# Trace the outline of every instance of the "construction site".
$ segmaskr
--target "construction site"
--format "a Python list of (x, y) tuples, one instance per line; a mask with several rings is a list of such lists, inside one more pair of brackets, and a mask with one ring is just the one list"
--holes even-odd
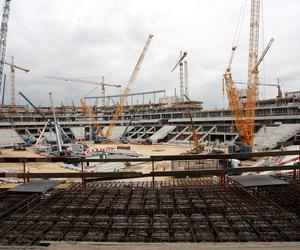
[[(247, 82), (234, 81), (233, 65), (239, 38), (234, 39), (228, 64), (225, 68), (222, 85), (228, 104), (227, 108), (207, 109), (203, 101), (193, 99), (189, 89), (188, 52), (180, 51), (179, 56), (170, 69), (171, 74), (179, 73), (179, 91), (170, 96), (167, 88), (133, 90), (156, 35), (149, 34), (126, 84), (115, 84), (103, 77), (96, 80), (86, 77), (68, 77), (53, 75), (43, 75), (43, 81), (99, 87), (101, 93), (100, 97), (93, 89), (91, 95), (82, 96), (77, 103), (56, 105), (57, 96), (54, 91), (43, 97), (50, 105), (42, 105), (24, 88), (16, 88), (16, 72), (31, 74), (31, 70), (16, 64), (13, 56), (8, 61), (6, 51), (10, 12), (10, 5), (19, 3), (9, 0), (3, 0), (0, 40), (0, 186), (0, 249), (14, 248), (19, 249), (150, 249), (251, 249), (256, 248), (299, 249), (300, 229), (300, 91), (283, 91), (279, 78), (276, 84), (260, 82), (260, 70), (264, 58), (269, 56), (274, 38), (259, 52), (262, 0), (251, 0), (249, 6), (243, 1), (240, 11), (235, 36), (239, 36), (245, 12), (249, 11), (250, 22)], [(260, 98), (261, 87), (276, 87), (277, 95), (272, 98)], [(4, 70), (6, 66), (10, 68), (10, 100), (6, 100), (7, 90), (7, 77)], [(107, 94), (112, 89), (118, 90), (120, 94)], [(238, 85), (245, 85), (247, 89), (239, 89)], [(19, 97), (24, 104), (18, 104)]]

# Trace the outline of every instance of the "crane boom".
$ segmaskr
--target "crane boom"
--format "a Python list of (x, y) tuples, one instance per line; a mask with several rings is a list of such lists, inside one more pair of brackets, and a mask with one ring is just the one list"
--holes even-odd
[(171, 72), (172, 72), (176, 69), (179, 64), (180, 66), (180, 64), (187, 55), (187, 52), (183, 52), (183, 55), (181, 52), (181, 55), (178, 61), (172, 69)]
[(121, 96), (119, 104), (117, 106), (114, 114), (105, 135), (106, 139), (109, 139), (112, 129), (115, 125), (118, 119), (121, 114), (128, 95), (135, 80), (139, 72), (145, 56), (148, 49), (153, 36), (154, 35), (150, 34), (147, 40), (142, 52), (134, 69), (128, 83), (126, 88), (124, 91), (122, 96)]
[(27, 97), (21, 92), (18, 93), (32, 106), (37, 113), (41, 115), (44, 119), (48, 121), (50, 125), (52, 125), (50, 120), (45, 116), (45, 114), (40, 111)]
[(192, 135), (194, 144), (194, 148), (197, 154), (200, 153), (201, 149), (201, 145), (199, 143), (199, 139), (197, 135), (194, 123), (191, 112), (190, 111), (188, 112), (191, 122)]
[[(259, 83), (256, 85), (263, 86), (271, 86), (278, 87), (278, 84), (274, 84), (264, 83)], [(235, 84), (248, 84), (245, 82), (235, 82)]]
[[(92, 84), (97, 85), (96, 88), (99, 86), (101, 86), (101, 90), (102, 94), (103, 97), (105, 96), (105, 86), (114, 87), (120, 88), (122, 86), (118, 84), (109, 84), (105, 82), (104, 77), (102, 77), (102, 81), (92, 81), (80, 79), (74, 78), (61, 77), (55, 76), (44, 76), (44, 78), (55, 80), (61, 80), (67, 82), (84, 83), (88, 84)], [(105, 106), (105, 99), (103, 98), (102, 101), (102, 105)]]
[(101, 82), (85, 80), (84, 79), (70, 78), (62, 77), (48, 76), (44, 76), (44, 78), (56, 80), (62, 80), (68, 82), (84, 83), (98, 85), (102, 85), (106, 86), (117, 87), (117, 88), (121, 87), (121, 85), (111, 84)]
[(239, 137), (242, 139), (245, 132), (245, 125), (243, 121), (243, 104), (240, 98), (239, 93), (232, 78), (232, 74), (229, 67), (228, 69), (227, 67), (223, 80), (224, 82), (226, 87), (226, 91), (229, 103), (229, 107), (234, 118), (235, 124)]
[(258, 67), (263, 60), (268, 51), (272, 45), (274, 41), (274, 38), (271, 38), (268, 44), (264, 50), (257, 63), (252, 70), (252, 73), (256, 74), (258, 73), (257, 70), (258, 72)]
[(16, 69), (18, 69), (24, 71), (26, 73), (27, 73), (31, 70), (27, 69), (26, 69), (16, 65), (9, 62), (6, 62), (5, 60), (5, 64), (15, 68)]

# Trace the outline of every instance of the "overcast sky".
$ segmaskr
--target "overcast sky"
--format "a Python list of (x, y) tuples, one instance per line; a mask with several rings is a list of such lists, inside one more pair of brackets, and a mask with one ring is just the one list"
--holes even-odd
[[(174, 95), (175, 88), (179, 91), (179, 71), (169, 73), (178, 58), (180, 49), (188, 52), (190, 96), (193, 100), (204, 101), (204, 108), (211, 108), (227, 106), (227, 98), (223, 102), (221, 82), (229, 57), (240, 7), (244, 0), (189, 0), (185, 1), (173, 0), (85, 0), (12, 0), (11, 5), (8, 38), (7, 56), (14, 56), (16, 64), (31, 69), (30, 73), (16, 71), (17, 92), (21, 91), (37, 104), (49, 105), (48, 92), (53, 92), (55, 104), (65, 103), (70, 104), (72, 100), (78, 104), (79, 98), (89, 93), (95, 86), (44, 79), (44, 75), (72, 77), (86, 77), (105, 76), (111, 83), (122, 84), (122, 89), (107, 88), (107, 94), (120, 94), (124, 89), (150, 32), (155, 35), (133, 88), (132, 92), (148, 91), (165, 89), (168, 95)], [(260, 48), (273, 36), (275, 40), (261, 68), (261, 82), (273, 83), (280, 77), (286, 91), (298, 90), (299, 75), (300, 41), (300, 0), (263, 0), (263, 25)], [(248, 0), (246, 14), (240, 40), (232, 68), (234, 80), (245, 81), (247, 77), (247, 65), (250, 1)], [(276, 95), (276, 88), (263, 86), (261, 96), (268, 98)], [(6, 92), (6, 103), (10, 103), (10, 88)], [(21, 97), (17, 95), (17, 104), (25, 104)], [(94, 91), (90, 95), (100, 95), (100, 89)], [(9, 82), (10, 80), (9, 67), (6, 70)]]

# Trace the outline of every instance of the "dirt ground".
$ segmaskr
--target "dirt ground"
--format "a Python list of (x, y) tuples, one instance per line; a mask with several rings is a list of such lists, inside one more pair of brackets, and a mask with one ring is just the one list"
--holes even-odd
[[(164, 144), (154, 145), (146, 145), (126, 144), (125, 146), (129, 146), (133, 150), (137, 152), (146, 156), (153, 155), (168, 155), (179, 154), (185, 152), (190, 149), (189, 146), (169, 145)], [(66, 169), (61, 167), (58, 163), (26, 163), (26, 171), (33, 172), (75, 172), (72, 170)], [(1, 152), (0, 157), (44, 157), (40, 155), (35, 153), (33, 147), (29, 147), (26, 151), (14, 151), (11, 149), (2, 149)], [(23, 171), (23, 163), (0, 163), (0, 171), (21, 172)], [(127, 171), (133, 171), (150, 172), (152, 168), (151, 163), (144, 163), (142, 164), (134, 164), (126, 168)], [(170, 170), (170, 162), (160, 162), (155, 164), (155, 170)], [(117, 148), (117, 146), (124, 146), (123, 144), (108, 144), (102, 145), (96, 144), (92, 144), (91, 147), (94, 148)]]
[[(118, 146), (130, 146), (130, 149), (135, 151), (145, 156), (156, 155), (174, 155), (184, 153), (191, 149), (189, 146), (181, 145), (177, 145), (159, 144), (155, 145), (117, 144), (107, 144), (103, 145), (95, 144), (88, 144), (92, 148), (112, 148), (117, 149)], [(71, 170), (66, 168), (62, 168), (58, 163), (42, 163), (26, 163), (26, 172), (28, 171), (32, 173), (37, 172), (76, 172), (75, 170)], [(0, 157), (45, 157), (38, 154), (34, 153), (34, 148), (32, 147), (24, 151), (14, 151), (11, 149), (2, 149), (1, 152)], [(143, 163), (137, 163), (133, 162), (130, 166), (127, 166), (125, 171), (132, 171), (139, 172), (148, 173), (152, 171), (152, 164), (147, 162)], [(23, 163), (0, 163), (0, 172), (4, 171), (7, 172), (23, 172)], [(155, 162), (155, 171), (166, 171), (171, 170), (171, 161), (165, 161), (163, 162)], [(150, 176), (145, 178), (133, 179), (128, 179), (125, 181), (140, 181), (151, 180)], [(170, 179), (170, 177), (156, 177), (155, 180), (165, 180)], [(243, 162), (243, 166), (251, 165), (256, 162), (251, 161), (247, 162)], [(68, 182), (77, 181), (81, 181), (78, 179), (68, 179)]]

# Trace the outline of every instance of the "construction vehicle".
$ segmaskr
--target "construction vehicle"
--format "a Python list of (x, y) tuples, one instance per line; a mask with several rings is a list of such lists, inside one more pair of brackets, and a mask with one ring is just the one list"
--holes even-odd
[(114, 114), (109, 125), (105, 135), (106, 139), (109, 140), (112, 130), (120, 116), (123, 110), (123, 108), (126, 102), (127, 97), (131, 89), (133, 84), (137, 77), (138, 73), (139, 72), (145, 56), (150, 44), (151, 40), (153, 36), (154, 35), (150, 34), (143, 49), (141, 54), (135, 67), (130, 78), (126, 88), (123, 93), (117, 106)]
[(238, 90), (232, 77), (231, 66), (237, 45), (233, 46), (228, 66), (224, 75), (223, 82), (226, 87), (227, 95), (231, 112), (234, 118), (235, 124), (239, 137), (240, 141), (238, 144), (243, 152), (248, 152), (252, 150), (254, 135), (255, 113), (257, 95), (258, 91), (259, 75), (258, 67), (272, 44), (274, 39), (271, 39), (267, 46), (263, 52), (261, 57), (258, 59), (259, 20), (260, 6), (260, 0), (251, 0), (250, 32), (248, 72), (247, 93), (246, 103), (245, 107), (241, 100)]
[[(102, 79), (102, 81), (93, 81), (80, 79), (74, 78), (61, 77), (53, 76), (44, 76), (44, 78), (55, 80), (61, 80), (67, 82), (83, 83), (96, 85), (101, 86), (102, 92), (102, 97), (106, 96), (105, 95), (105, 86), (120, 88), (122, 86), (120, 85), (106, 83), (106, 82), (103, 76)], [(105, 100), (106, 99), (102, 98), (102, 106), (105, 106)]]
[(15, 75), (15, 71), (16, 69), (26, 72), (24, 73), (28, 73), (31, 70), (23, 68), (19, 66), (15, 65), (14, 61), (14, 57), (12, 57), (12, 61), (10, 62), (6, 62), (5, 60), (5, 64), (10, 66), (11, 70), (11, 105), (14, 106), (16, 105), (16, 86)]
[[(185, 86), (184, 82), (183, 69), (183, 59), (187, 56), (187, 52), (184, 52), (180, 51), (179, 59), (176, 63), (174, 67), (172, 68), (171, 73), (179, 66), (180, 74), (180, 100), (183, 101), (184, 101), (184, 96), (187, 95), (185, 96), (189, 97), (187, 91), (187, 85)], [(185, 72), (186, 72), (185, 76), (186, 84), (187, 84), (187, 63), (186, 61), (184, 62), (185, 68), (186, 69)], [(186, 94), (185, 92), (186, 90)]]
[(190, 129), (191, 127), (193, 141), (194, 145), (194, 147), (191, 151), (191, 153), (196, 154), (202, 153), (203, 149), (200, 143), (199, 144), (199, 139), (196, 131), (194, 123), (191, 112), (190, 111), (188, 112), (191, 122)]

